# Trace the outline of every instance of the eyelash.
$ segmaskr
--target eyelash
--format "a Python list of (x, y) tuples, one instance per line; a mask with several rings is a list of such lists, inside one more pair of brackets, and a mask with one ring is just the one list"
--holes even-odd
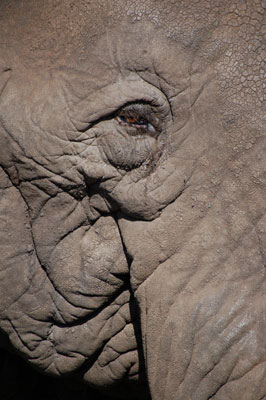
[(133, 128), (141, 130), (147, 130), (145, 131), (155, 132), (155, 128), (154, 127), (149, 121), (145, 120), (141, 120), (139, 123), (131, 121), (126, 121), (127, 117), (123, 116), (118, 116), (115, 118), (119, 123), (119, 124)]
[[(133, 128), (144, 133), (150, 133), (154, 134), (156, 132), (156, 128), (149, 120), (145, 115), (139, 115), (144, 113), (146, 111), (142, 110), (137, 110), (139, 109), (134, 110), (134, 107), (132, 110), (128, 109), (124, 109), (120, 110), (117, 114), (115, 118), (118, 123), (129, 128)], [(140, 107), (142, 105), (138, 104), (140, 105), (136, 105), (136, 107)]]

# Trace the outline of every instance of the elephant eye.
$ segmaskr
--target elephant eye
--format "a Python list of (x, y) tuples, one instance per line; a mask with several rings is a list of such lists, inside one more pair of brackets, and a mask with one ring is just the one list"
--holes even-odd
[(131, 104), (118, 111), (115, 118), (119, 124), (128, 128), (132, 128), (136, 130), (140, 133), (147, 133), (154, 134), (156, 131), (154, 124), (155, 119), (152, 115), (151, 105), (145, 104)]
[(148, 128), (149, 123), (145, 118), (136, 116), (132, 114), (126, 115), (120, 114), (122, 115), (117, 116), (116, 120), (117, 119), (119, 123), (124, 124), (130, 126), (134, 126), (140, 128)]

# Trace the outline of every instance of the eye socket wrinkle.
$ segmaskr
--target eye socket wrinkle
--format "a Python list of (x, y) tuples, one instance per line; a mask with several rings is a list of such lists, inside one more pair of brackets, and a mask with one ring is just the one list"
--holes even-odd
[(153, 102), (142, 100), (138, 100), (140, 101), (129, 102), (120, 107), (116, 110), (110, 113), (105, 115), (90, 123), (88, 127), (81, 132), (85, 132), (96, 126), (101, 122), (115, 120), (122, 126), (126, 129), (128, 133), (134, 136), (135, 131), (135, 135), (139, 135), (150, 134), (155, 136), (161, 133), (161, 129), (160, 127), (163, 120), (160, 116), (155, 115), (155, 110), (158, 106), (155, 101)]

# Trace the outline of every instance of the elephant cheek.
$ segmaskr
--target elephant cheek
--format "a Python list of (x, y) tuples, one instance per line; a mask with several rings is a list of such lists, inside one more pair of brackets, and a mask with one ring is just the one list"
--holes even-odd
[(81, 227), (75, 231), (70, 233), (59, 243), (53, 251), (47, 264), (47, 272), (56, 289), (72, 304), (79, 308), (81, 306), (87, 309), (88, 313), (93, 312), (103, 305), (111, 296), (116, 296), (118, 292), (122, 290), (124, 283), (123, 279), (128, 272), (128, 268), (117, 226), (112, 217), (100, 217), (91, 228)]

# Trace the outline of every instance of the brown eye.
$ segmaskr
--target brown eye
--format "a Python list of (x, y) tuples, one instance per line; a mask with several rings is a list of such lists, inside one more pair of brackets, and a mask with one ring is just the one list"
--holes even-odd
[(115, 118), (119, 124), (129, 128), (137, 130), (140, 133), (145, 133), (154, 135), (156, 132), (154, 125), (151, 121), (154, 121), (153, 112), (150, 106), (145, 104), (134, 104), (127, 106), (118, 112)]
[(120, 123), (124, 125), (131, 126), (137, 128), (144, 128), (149, 129), (149, 122), (144, 118), (132, 115), (125, 115), (121, 114), (116, 117), (116, 120)]

